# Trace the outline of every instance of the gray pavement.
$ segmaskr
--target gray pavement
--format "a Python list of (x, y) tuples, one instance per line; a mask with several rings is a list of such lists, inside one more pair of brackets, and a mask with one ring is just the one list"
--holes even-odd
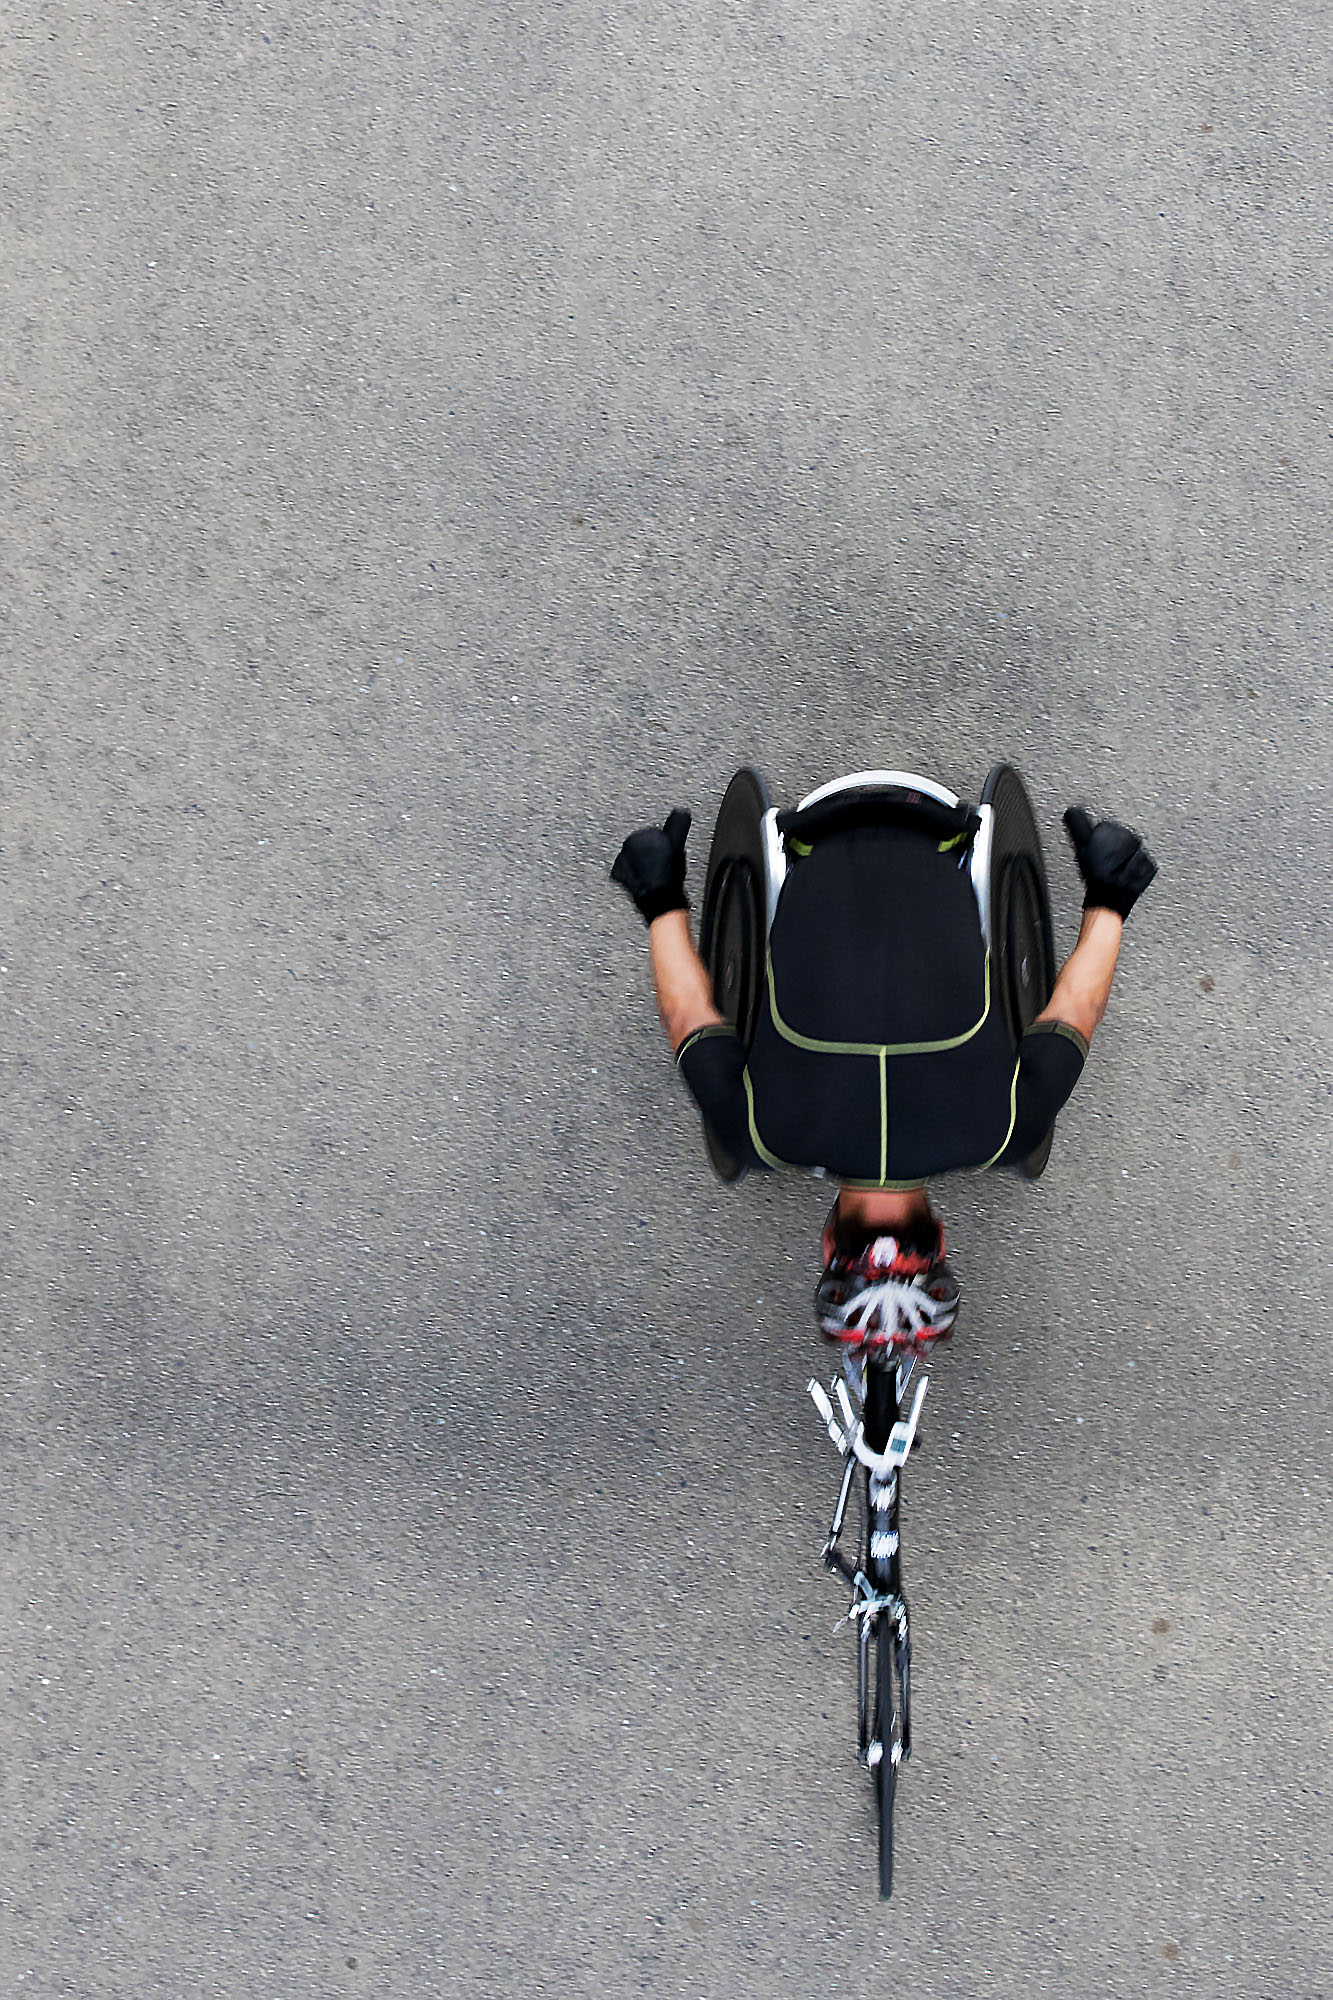
[[(648, 1994), (1203, 1995), (1312, 2000), (1333, 1990), (1329, 1865), (1329, 557), (1329, 22), (1323, 8), (782, 8), (201, 5), (9, 8), (3, 193), (5, 510), (0, 805), (4, 1496), (0, 1524), (0, 1994), (34, 1996)], [(803, 1397), (821, 1189), (806, 1180), (718, 1189), (651, 1013), (642, 930), (605, 875), (623, 832), (681, 799), (695, 806), (694, 880), (726, 777), (753, 758), (786, 801), (838, 770), (891, 762), (973, 791), (999, 756), (1027, 772), (1048, 836), (1061, 946), (1073, 941), (1078, 892), (1057, 819), (1074, 796), (1143, 828), (1163, 871), (1132, 923), (1114, 1004), (1040, 1187), (974, 1178), (940, 1191), (967, 1303), (905, 1491), (919, 1746), (901, 1787), (899, 1893), (874, 1901), (871, 1798), (852, 1757), (851, 1653), (817, 1555), (833, 1460)]]

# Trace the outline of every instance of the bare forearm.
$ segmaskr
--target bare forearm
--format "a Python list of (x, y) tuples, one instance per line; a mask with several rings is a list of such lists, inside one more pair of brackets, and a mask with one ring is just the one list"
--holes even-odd
[(1124, 923), (1114, 911), (1096, 907), (1085, 910), (1078, 940), (1055, 983), (1049, 1004), (1037, 1019), (1061, 1021), (1076, 1028), (1089, 1043), (1105, 1013), (1117, 963)]
[(672, 910), (655, 919), (649, 929), (651, 963), (660, 1019), (674, 1050), (700, 1026), (722, 1023), (724, 1018), (714, 1004), (708, 974), (694, 947), (686, 910)]

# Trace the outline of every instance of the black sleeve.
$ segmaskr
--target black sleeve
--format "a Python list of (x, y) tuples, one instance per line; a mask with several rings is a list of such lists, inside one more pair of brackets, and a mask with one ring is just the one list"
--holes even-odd
[(1078, 1081), (1088, 1053), (1088, 1044), (1077, 1030), (1062, 1022), (1045, 1022), (1028, 1030), (1020, 1042), (1014, 1132), (999, 1164), (1008, 1165), (1019, 1163), (1031, 1155), (1045, 1138)]
[(711, 1025), (689, 1034), (677, 1052), (676, 1060), (699, 1109), (723, 1147), (744, 1170), (762, 1169), (764, 1165), (753, 1145), (750, 1134), (748, 1102), (745, 1080), (746, 1053), (733, 1029)]

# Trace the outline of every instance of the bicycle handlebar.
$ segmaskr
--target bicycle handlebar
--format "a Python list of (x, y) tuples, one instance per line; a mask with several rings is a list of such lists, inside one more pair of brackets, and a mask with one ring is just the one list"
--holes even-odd
[(835, 1387), (845, 1424), (839, 1425), (831, 1400), (821, 1384), (812, 1377), (806, 1386), (824, 1423), (831, 1441), (843, 1456), (854, 1454), (873, 1476), (883, 1478), (903, 1465), (911, 1451), (929, 1378), (923, 1375), (919, 1381), (908, 1416), (892, 1425), (883, 1453), (875, 1453), (865, 1442), (863, 1421), (855, 1417), (845, 1384), (839, 1379)]

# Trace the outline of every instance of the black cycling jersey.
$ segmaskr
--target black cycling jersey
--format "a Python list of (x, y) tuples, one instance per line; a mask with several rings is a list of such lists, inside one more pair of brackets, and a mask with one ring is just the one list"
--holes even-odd
[(686, 1038), (677, 1059), (701, 1111), (726, 1151), (743, 1167), (804, 1167), (864, 1186), (917, 1186), (933, 1175), (960, 1169), (1022, 1163), (1043, 1141), (1080, 1075), (1088, 1045), (1064, 1023), (1042, 1023), (1013, 1045), (981, 931), (963, 843), (916, 826), (846, 827), (793, 852), (770, 932), (761, 1006), (748, 1052), (731, 1028), (707, 1027)]
[[(950, 1170), (923, 1167), (919, 1175), (889, 1182), (861, 1172), (868, 1160), (834, 1144), (825, 1157), (785, 1160), (760, 1155), (752, 1135), (745, 1052), (733, 1029), (707, 1026), (686, 1038), (676, 1058), (696, 1103), (724, 1146), (742, 1168), (753, 1170), (785, 1165), (816, 1168), (851, 1185), (921, 1185), (930, 1173)], [(1044, 1023), (1029, 1030), (1020, 1044), (1014, 1083), (1014, 1129), (997, 1156), (953, 1165), (1017, 1167), (1037, 1149), (1074, 1089), (1086, 1059), (1087, 1045), (1078, 1031), (1064, 1023)], [(945, 1124), (959, 1107), (939, 1099), (932, 1115)]]

